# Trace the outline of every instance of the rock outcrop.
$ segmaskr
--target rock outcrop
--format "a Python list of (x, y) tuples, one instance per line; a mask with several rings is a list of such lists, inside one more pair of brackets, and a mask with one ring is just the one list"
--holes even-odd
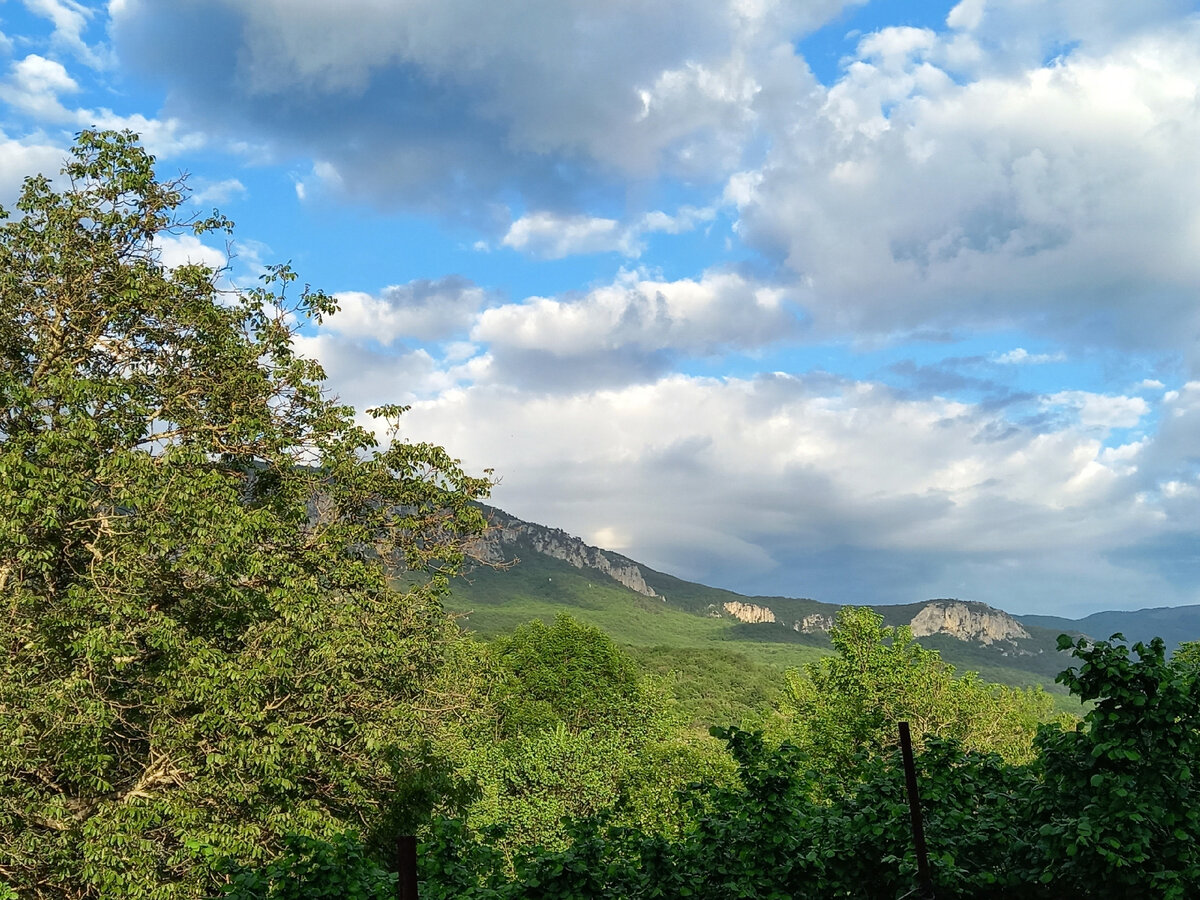
[(793, 623), (793, 630), (804, 634), (827, 633), (835, 623), (834, 616), (817, 613), (812, 613)]
[(946, 634), (962, 640), (988, 645), (1001, 641), (1031, 638), (1029, 632), (1009, 614), (982, 604), (959, 601), (931, 601), (912, 619), (910, 625), (913, 636), (918, 638), (931, 635)]
[(751, 624), (776, 623), (776, 616), (770, 608), (753, 604), (736, 601), (724, 602), (724, 608), (727, 613), (740, 621)]
[(604, 574), (626, 587), (644, 596), (665, 599), (648, 585), (640, 566), (634, 561), (614, 552), (594, 547), (560, 529), (550, 528), (516, 519), (496, 510), (489, 510), (490, 529), (471, 549), (472, 554), (485, 562), (498, 563), (507, 560), (524, 548), (561, 560), (579, 569), (592, 569)]

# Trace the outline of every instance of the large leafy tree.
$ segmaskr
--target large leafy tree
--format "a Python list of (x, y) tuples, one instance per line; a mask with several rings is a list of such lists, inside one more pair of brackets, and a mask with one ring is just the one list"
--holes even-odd
[(715, 744), (687, 735), (660, 682), (640, 676), (632, 659), (603, 632), (561, 613), (550, 626), (535, 620), (492, 645), (486, 666), (497, 676), (489, 696), (476, 704), (491, 711), (466, 738), (458, 754), (461, 774), (477, 783), (481, 794), (468, 810), (467, 823), (480, 832), (498, 825), (505, 833), (496, 844), (508, 852), (535, 845), (562, 846), (567, 840), (563, 817), (579, 819), (620, 805), (617, 821), (668, 830), (679, 817), (675, 790), (724, 761)]
[[(29, 897), (188, 897), (212, 892), (222, 858), (250, 862), (276, 855), (288, 833), (330, 838), (350, 825), (368, 837), (411, 824), (436, 797), (436, 762), (428, 758), (428, 719), (453, 703), (441, 664), (457, 633), (441, 612), (439, 594), (483, 520), (470, 501), (487, 494), (488, 479), (468, 476), (440, 447), (394, 440), (384, 446), (324, 389), (321, 367), (293, 351), (294, 329), (335, 309), (331, 297), (298, 286), (289, 267), (271, 268), (257, 290), (221, 291), (220, 273), (199, 265), (166, 268), (158, 252), (165, 234), (230, 227), (220, 216), (185, 221), (183, 185), (161, 181), (133, 134), (84, 132), (57, 182), (32, 177), (0, 227), (0, 588), (4, 666), (0, 674), (0, 880)], [(409, 570), (401, 589), (388, 577), (398, 569)]]
[(849, 607), (841, 609), (830, 635), (835, 654), (789, 672), (776, 717), (769, 727), (812, 753), (818, 765), (843, 772), (859, 752), (882, 753), (898, 747), (897, 722), (908, 720), (920, 745), (926, 733), (956, 739), (968, 749), (998, 753), (1015, 762), (1032, 759), (1032, 744), (1038, 725), (1052, 717), (1052, 700), (1042, 689), (1019, 689), (987, 684), (970, 672), (960, 675), (934, 651), (923, 648), (914, 639), (909, 628), (884, 626), (882, 616), (870, 609)]
[(1036, 839), (1042, 862), (1041, 879), (1059, 885), (1072, 885), (1081, 895), (1106, 897), (1149, 896), (1169, 898), (1195, 897), (1200, 887), (1200, 680), (1193, 645), (1187, 645), (1168, 663), (1162, 638), (1128, 647), (1119, 633), (1107, 642), (1059, 636), (1059, 649), (1070, 649), (1081, 664), (1062, 673), (1058, 680), (1092, 706), (1079, 729), (1045, 729), (1038, 738), (1043, 786), (1036, 796), (1034, 818), (1041, 822)]

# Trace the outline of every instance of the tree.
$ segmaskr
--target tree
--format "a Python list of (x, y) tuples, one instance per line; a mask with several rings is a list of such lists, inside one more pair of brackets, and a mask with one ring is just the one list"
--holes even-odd
[(668, 828), (678, 810), (674, 790), (697, 777), (707, 761), (695, 740), (685, 733), (660, 685), (639, 675), (633, 660), (601, 630), (561, 613), (549, 627), (536, 619), (493, 643), (489, 668), (501, 674), (487, 700), (495, 717), (481, 722), (487, 733), (475, 733), (459, 753), (460, 773), (480, 785), (480, 796), (468, 810), (467, 825), (479, 832), (499, 825), (506, 833), (497, 843), (506, 853), (533, 845), (561, 847), (567, 840), (563, 817), (578, 819), (621, 805), (617, 820)]
[(1095, 703), (1077, 729), (1045, 728), (1038, 738), (1040, 771), (1043, 783), (1035, 805), (1042, 880), (1087, 896), (1105, 897), (1150, 896), (1172, 898), (1196, 896), (1200, 878), (1200, 675), (1190, 652), (1167, 663), (1163, 639), (1132, 645), (1133, 658), (1120, 633), (1105, 642), (1059, 636), (1059, 649), (1071, 649), (1082, 665), (1068, 669), (1057, 678), (1084, 701)]
[(539, 723), (553, 725), (560, 721), (574, 731), (606, 725), (618, 727), (638, 714), (642, 701), (643, 688), (634, 662), (600, 629), (580, 622), (566, 614), (559, 614), (551, 627), (537, 619), (516, 629), (513, 634), (496, 642), (496, 653), (501, 666), (513, 676), (504, 706), (504, 726), (507, 731), (536, 730)]
[[(292, 349), (297, 322), (318, 321), (336, 308), (330, 296), (297, 286), (289, 266), (272, 267), (254, 291), (222, 292), (217, 271), (198, 265), (165, 268), (158, 251), (163, 235), (230, 228), (221, 216), (182, 218), (183, 184), (157, 180), (151, 158), (130, 134), (83, 132), (65, 166), (61, 192), (46, 177), (27, 178), (14, 217), (0, 223), (0, 592), (6, 610), (0, 706), (0, 880), (30, 897), (189, 897), (211, 892), (223, 861), (261, 862), (278, 854), (289, 832), (329, 840), (352, 825), (371, 838), (423, 814), (443, 788), (425, 740), (432, 693), (457, 632), (441, 611), (439, 595), (483, 521), (472, 500), (487, 495), (489, 480), (468, 475), (440, 447), (396, 440), (398, 406), (376, 410), (393, 429), (385, 447), (325, 390), (321, 368)], [(388, 581), (395, 569), (409, 570), (403, 591)]]
[(972, 673), (957, 677), (954, 667), (942, 661), (939, 653), (919, 646), (908, 627), (884, 627), (882, 616), (867, 607), (841, 609), (830, 635), (835, 654), (788, 673), (778, 719), (772, 728), (812, 753), (817, 764), (842, 772), (860, 752), (884, 753), (897, 747), (897, 722), (907, 719), (919, 744), (926, 733), (959, 740), (966, 749), (1000, 753), (1010, 760), (1025, 761), (1032, 757), (1032, 743), (1038, 724), (1050, 717), (1051, 701), (1044, 691), (1009, 688), (984, 683)]

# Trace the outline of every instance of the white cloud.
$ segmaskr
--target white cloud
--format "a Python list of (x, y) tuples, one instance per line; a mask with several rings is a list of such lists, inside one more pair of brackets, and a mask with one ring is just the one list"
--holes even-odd
[(62, 97), (80, 92), (80, 86), (61, 63), (36, 54), (30, 54), (11, 64), (9, 74), (0, 84), (0, 100), (29, 116), (40, 125), (70, 126), (79, 129), (131, 130), (139, 134), (145, 147), (154, 155), (169, 155), (201, 147), (206, 141), (202, 135), (184, 128), (178, 119), (149, 118), (141, 114), (119, 115), (108, 109), (71, 108), (63, 104)]
[(213, 182), (203, 179), (195, 179), (189, 180), (189, 186), (192, 190), (189, 199), (194, 205), (220, 205), (245, 196), (246, 189), (243, 183), (237, 178), (230, 178)]
[(1077, 390), (1055, 392), (1044, 399), (1045, 405), (1067, 407), (1077, 411), (1080, 424), (1086, 427), (1113, 428), (1130, 428), (1136, 426), (1149, 411), (1150, 407), (1146, 400), (1140, 397), (1116, 396)]
[(161, 262), (168, 270), (190, 264), (205, 266), (215, 271), (224, 269), (229, 261), (225, 253), (207, 245), (194, 235), (189, 234), (175, 235), (161, 234), (154, 240)]
[(712, 207), (703, 207), (683, 206), (673, 216), (661, 211), (652, 211), (643, 216), (638, 227), (644, 233), (658, 232), (670, 234), (678, 234), (693, 230), (701, 223), (710, 222), (716, 217), (716, 209)]
[(106, 65), (105, 53), (90, 46), (86, 43), (83, 36), (89, 22), (97, 10), (74, 0), (23, 0), (24, 5), (32, 13), (50, 21), (54, 26), (53, 43), (65, 49), (84, 63), (94, 68), (100, 68)]
[(950, 27), (956, 29), (973, 30), (979, 27), (983, 19), (987, 0), (963, 0), (953, 7), (946, 18), (946, 24)]
[(1024, 326), (1061, 338), (1136, 348), (1164, 346), (1194, 354), (1191, 338), (1200, 324), (1192, 286), (1200, 281), (1200, 257), (1193, 251), (1200, 234), (1200, 183), (1194, 176), (1191, 148), (1200, 143), (1200, 107), (1194, 103), (1200, 78), (1200, 21), (1190, 19), (1080, 47), (1050, 65), (1000, 71), (958, 83), (933, 64), (948, 36), (889, 29), (860, 42), (860, 58), (817, 110), (802, 108), (775, 123), (779, 136), (762, 168), (740, 173), (725, 193), (740, 208), (739, 234), (790, 269), (807, 290), (802, 298), (818, 333), (885, 334), (922, 328)]
[(335, 296), (339, 304), (339, 311), (327, 320), (324, 327), (345, 336), (361, 340), (374, 340), (387, 346), (401, 340), (441, 340), (466, 333), (479, 312), (491, 300), (488, 293), (465, 279), (452, 276), (435, 281), (421, 280), (389, 287), (376, 296), (361, 292), (339, 292)]
[(1037, 365), (1063, 361), (1067, 358), (1063, 352), (1032, 354), (1023, 348), (1019, 347), (992, 357), (996, 363), (1008, 365)]
[(80, 127), (110, 130), (130, 130), (138, 134), (143, 145), (150, 153), (158, 157), (172, 156), (202, 148), (208, 141), (207, 136), (186, 127), (180, 119), (171, 117), (164, 119), (147, 117), (141, 114), (119, 115), (106, 108), (80, 109), (73, 111), (73, 117)]
[(596, 384), (637, 381), (654, 375), (678, 355), (702, 356), (730, 350), (751, 351), (797, 335), (800, 325), (782, 290), (757, 284), (735, 273), (713, 271), (696, 280), (660, 281), (629, 272), (612, 284), (595, 289), (580, 298), (533, 298), (484, 310), (470, 333), (473, 341), (488, 344), (496, 362), (495, 376), (550, 387), (571, 388), (594, 379)]
[[(1146, 441), (1106, 448), (1093, 435), (1086, 420), (1043, 433), (1015, 425), (998, 412), (941, 399), (904, 399), (880, 384), (776, 375), (744, 380), (673, 376), (616, 389), (559, 394), (526, 394), (506, 386), (470, 385), (417, 401), (405, 424), (412, 438), (438, 440), (473, 467), (494, 466), (504, 479), (495, 502), (519, 514), (585, 535), (620, 534), (622, 545), (653, 566), (731, 586), (843, 601), (874, 591), (877, 601), (923, 599), (948, 588), (1009, 607), (1038, 599), (1003, 597), (1004, 583), (979, 575), (1011, 558), (1047, 578), (1039, 596), (1049, 601), (1082, 600), (1085, 590), (1100, 590), (1087, 600), (1101, 604), (1116, 585), (1129, 587), (1135, 570), (1113, 565), (1106, 555), (1188, 526), (1193, 506), (1164, 519), (1158, 501), (1141, 499)], [(833, 573), (820, 567), (840, 560), (846, 567)], [(1144, 585), (1159, 583), (1143, 572)]]
[(711, 207), (701, 208), (684, 206), (674, 216), (658, 210), (645, 213), (633, 224), (623, 225), (615, 219), (582, 215), (561, 215), (544, 211), (523, 215), (512, 223), (501, 242), (504, 246), (542, 258), (557, 259), (571, 255), (608, 252), (615, 252), (627, 257), (638, 257), (645, 251), (644, 236), (651, 233), (679, 234), (693, 229), (702, 222), (712, 221), (717, 211)]
[(80, 87), (61, 63), (35, 54), (31, 54), (12, 63), (9, 76), (0, 85), (0, 97), (4, 102), (41, 121), (58, 122), (70, 120), (73, 114), (61, 104), (60, 95), (78, 92)]
[(9, 137), (0, 130), (0, 205), (11, 208), (19, 195), (24, 179), (33, 174), (45, 174), (52, 177), (58, 173), (68, 155), (68, 149), (45, 142), (45, 138), (32, 138), (24, 140), (17, 140)]
[(514, 221), (502, 240), (504, 246), (547, 259), (557, 259), (570, 255), (603, 252), (617, 252), (627, 256), (638, 256), (640, 248), (629, 231), (621, 228), (620, 223), (613, 219), (583, 216), (559, 216), (552, 213), (540, 212), (525, 215)]
[(496, 5), (463, 0), (419, 0), (414, 4), (382, 4), (369, 0), (351, 0), (336, 7), (314, 0), (210, 0), (183, 5), (126, 0), (111, 7), (113, 40), (121, 55), (169, 87), (176, 110), (186, 110), (200, 130), (257, 136), (288, 158), (300, 151), (338, 166), (346, 192), (381, 203), (399, 201), (457, 209), (464, 198), (519, 185), (537, 210), (598, 180), (673, 173), (710, 180), (736, 167), (761, 115), (815, 85), (792, 47), (793, 38), (837, 16), (845, 0), (793, 3), (788, 0), (672, 0), (574, 5), (548, 0)]

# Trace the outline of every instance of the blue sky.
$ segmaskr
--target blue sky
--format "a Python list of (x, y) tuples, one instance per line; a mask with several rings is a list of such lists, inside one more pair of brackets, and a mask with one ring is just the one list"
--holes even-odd
[[(495, 504), (681, 576), (738, 590), (882, 604), (956, 595), (1020, 612), (1063, 613), (1200, 602), (1200, 175), (1200, 10), (1180, 0), (976, 0), (881, 3), (834, 0), (518, 0), (418, 0), (402, 4), (314, 0), (2, 0), (0, 13), (0, 202), (11, 204), (26, 174), (57, 171), (76, 131), (93, 126), (137, 129), (168, 177), (186, 171), (197, 209), (217, 206), (238, 224), (230, 277), (248, 285), (266, 263), (291, 260), (304, 280), (340, 296), (342, 312), (298, 340), (326, 366), (331, 388), (357, 407), (409, 402), (405, 437), (443, 443), (470, 468), (497, 470)], [(163, 242), (163, 261), (227, 262), (223, 243)]]

